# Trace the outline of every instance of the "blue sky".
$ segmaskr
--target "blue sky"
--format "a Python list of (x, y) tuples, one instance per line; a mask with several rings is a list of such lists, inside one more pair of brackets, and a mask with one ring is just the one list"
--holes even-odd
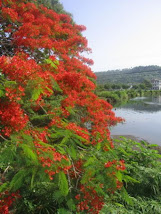
[(87, 29), (83, 34), (88, 40), (89, 47), (92, 48), (92, 53), (88, 57), (93, 59), (95, 63), (92, 67), (92, 71), (104, 71), (112, 69), (120, 69), (143, 65), (161, 65), (161, 0), (60, 0), (66, 10), (73, 14), (74, 21), (78, 24), (86, 25)]

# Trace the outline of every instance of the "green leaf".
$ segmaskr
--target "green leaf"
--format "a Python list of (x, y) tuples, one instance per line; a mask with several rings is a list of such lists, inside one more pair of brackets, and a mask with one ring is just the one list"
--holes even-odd
[(3, 90), (0, 90), (0, 97), (1, 97), (5, 94)]
[(23, 150), (24, 151), (24, 155), (29, 158), (32, 162), (33, 163), (37, 165), (38, 165), (39, 161), (38, 160), (36, 153), (34, 153), (34, 152), (28, 145), (24, 144), (20, 144), (20, 146)]
[(14, 191), (18, 190), (24, 183), (24, 179), (29, 173), (29, 171), (24, 169), (21, 169), (17, 174), (16, 173), (10, 183), (10, 189)]
[(75, 211), (76, 209), (75, 203), (74, 203), (73, 199), (69, 199), (67, 202), (67, 204), (68, 208), (72, 211)]
[(118, 148), (124, 155), (129, 156), (131, 155), (131, 153), (127, 153), (124, 149), (120, 147), (121, 148)]
[(77, 153), (75, 148), (73, 148), (75, 147), (71, 145), (70, 147), (66, 149), (68, 154), (72, 157), (70, 158), (76, 159), (77, 157)]
[(56, 200), (60, 200), (58, 199), (62, 198), (62, 194), (60, 190), (56, 190), (58, 191), (54, 191), (53, 196), (53, 198)]
[(101, 143), (98, 143), (96, 147), (97, 149), (97, 151), (99, 151), (101, 147)]
[(68, 130), (64, 130), (62, 131), (60, 130), (50, 135), (51, 138), (55, 138), (56, 139), (62, 137), (66, 137), (64, 136), (68, 135), (69, 131), (68, 133)]
[(126, 201), (127, 204), (132, 205), (133, 205), (133, 201), (132, 200), (125, 189), (126, 188), (122, 188), (121, 194), (122, 198)]
[(49, 87), (45, 87), (49, 92), (53, 93), (53, 89), (52, 91)]
[(31, 184), (31, 190), (34, 186), (34, 180), (36, 175), (37, 169), (38, 168), (33, 168), (32, 171)]
[[(73, 141), (81, 147), (85, 149), (89, 148), (81, 142), (80, 139), (82, 139), (81, 136), (79, 140), (75, 138), (72, 138)], [(74, 134), (74, 136), (78, 136), (76, 135)], [(79, 136), (78, 137), (79, 139)]]
[(119, 170), (116, 174), (116, 178), (117, 177), (119, 181), (122, 181), (122, 174)]
[(68, 193), (69, 192), (68, 183), (66, 176), (64, 173), (65, 172), (60, 172), (59, 175), (59, 188), (63, 196), (66, 196)]
[(70, 135), (66, 135), (63, 139), (60, 144), (66, 144), (68, 141), (70, 137)]
[(31, 99), (35, 101), (36, 100), (38, 99), (41, 93), (43, 93), (43, 90), (40, 86), (39, 88), (35, 88), (32, 92), (32, 96)]
[(83, 184), (87, 183), (90, 179), (91, 178), (95, 175), (95, 169), (91, 168), (90, 168), (86, 170), (82, 177), (81, 182)]
[(95, 158), (94, 157), (90, 157), (85, 163), (84, 166), (86, 167), (93, 163), (95, 160)]
[(75, 138), (80, 140), (81, 141), (86, 142), (88, 141), (84, 138), (76, 134), (71, 135), (74, 137), (75, 137)]
[(16, 81), (5, 81), (5, 85), (4, 83), (5, 88), (8, 87), (17, 85)]
[(102, 195), (106, 196), (106, 195), (102, 189), (98, 184), (95, 188), (96, 192)]
[(4, 184), (0, 185), (0, 192), (2, 192), (6, 190), (8, 186), (8, 183), (2, 183)]
[(61, 209), (58, 209), (58, 214), (71, 214), (71, 212), (63, 208), (59, 208)]
[(52, 82), (53, 84), (53, 88), (57, 91), (62, 92), (62, 90), (59, 86), (57, 82), (54, 80)]
[(126, 182), (139, 183), (141, 183), (139, 181), (135, 179), (130, 176), (126, 175), (123, 175), (123, 179), (121, 180), (124, 180)]
[(9, 146), (1, 151), (0, 156), (0, 163), (3, 163), (8, 165), (9, 164), (14, 161), (15, 155), (16, 157), (15, 149), (14, 145), (10, 145), (12, 146)]
[(150, 144), (149, 143), (148, 148), (153, 147), (158, 147), (158, 145), (156, 144)]
[(54, 62), (50, 59), (45, 59), (45, 61), (48, 65), (49, 63), (53, 68), (57, 69), (58, 67), (57, 68), (56, 63), (58, 65), (59, 64), (57, 60), (54, 61)]
[(37, 142), (43, 146), (47, 147), (51, 146), (50, 147), (55, 149), (55, 147), (50, 144), (50, 145), (41, 141), (39, 141)]
[(123, 207), (125, 206), (121, 204), (116, 202), (114, 203), (116, 206)]
[(33, 142), (33, 138), (30, 136), (26, 134), (22, 134), (22, 136), (24, 139), (25, 140), (27, 141), (25, 142)]
[(66, 153), (63, 147), (62, 147), (58, 145), (55, 147), (57, 147), (57, 151), (61, 153), (62, 154), (66, 154)]

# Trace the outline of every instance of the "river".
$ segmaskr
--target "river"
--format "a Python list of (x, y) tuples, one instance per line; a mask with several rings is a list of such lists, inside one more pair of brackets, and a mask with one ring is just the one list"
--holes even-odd
[(142, 139), (149, 142), (149, 143), (161, 145), (161, 96), (153, 96), (149, 97), (137, 97), (133, 99), (132, 99), (126, 104), (116, 108), (114, 109), (116, 116), (120, 116), (127, 120), (123, 123), (111, 128), (111, 134), (114, 135), (132, 135), (140, 139)]

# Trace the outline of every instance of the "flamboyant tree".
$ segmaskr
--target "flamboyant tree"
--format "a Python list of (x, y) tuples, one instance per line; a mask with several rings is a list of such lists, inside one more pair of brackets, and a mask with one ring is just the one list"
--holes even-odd
[(81, 34), (85, 27), (74, 23), (70, 16), (66, 14), (59, 14), (43, 5), (25, 0), (0, 0), (0, 6), (1, 10), (0, 15), (0, 126), (0, 168), (1, 172), (0, 185), (0, 212), (4, 214), (11, 213), (54, 213), (99, 213), (104, 204), (117, 189), (121, 190), (123, 177), (121, 172), (125, 169), (124, 160), (118, 160), (113, 149), (109, 128), (123, 119), (115, 117), (110, 104), (95, 95), (95, 76), (89, 67), (93, 62), (89, 59), (83, 57), (82, 52), (91, 50), (87, 47), (87, 40)]

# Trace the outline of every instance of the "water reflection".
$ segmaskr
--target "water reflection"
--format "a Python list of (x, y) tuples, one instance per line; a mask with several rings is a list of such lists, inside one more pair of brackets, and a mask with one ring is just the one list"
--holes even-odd
[(145, 112), (143, 111), (152, 112), (161, 111), (161, 96), (153, 96), (149, 97), (138, 97), (130, 100), (126, 105), (120, 107), (122, 107), (126, 109), (132, 109), (136, 111), (140, 111), (143, 112), (141, 111)]
[(111, 129), (111, 134), (114, 135), (132, 135), (146, 140), (151, 143), (156, 143), (160, 145), (161, 145), (161, 134), (160, 130), (161, 124), (161, 96), (150, 96), (152, 97), (148, 97), (136, 98), (131, 100), (125, 105), (123, 105), (119, 107), (114, 110), (117, 116), (121, 116), (121, 117), (125, 118), (126, 122), (122, 124), (119, 124)]

